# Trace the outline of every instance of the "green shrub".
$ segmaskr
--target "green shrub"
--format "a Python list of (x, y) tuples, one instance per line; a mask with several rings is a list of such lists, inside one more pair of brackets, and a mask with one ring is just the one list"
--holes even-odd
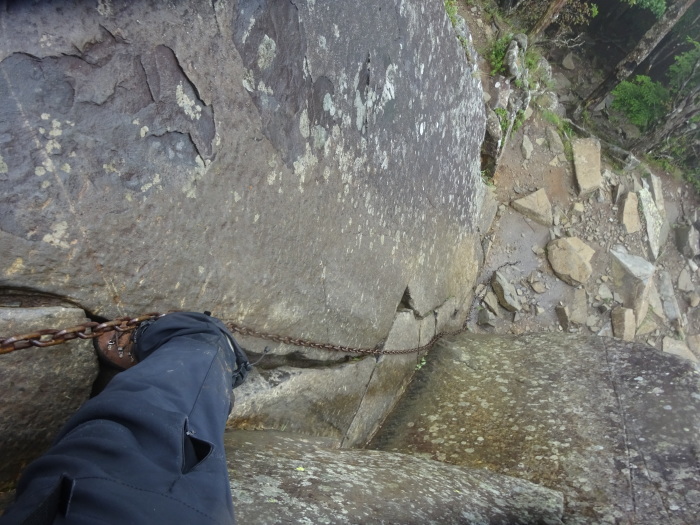
[(501, 74), (506, 72), (505, 56), (509, 45), (513, 35), (507, 34), (493, 42), (486, 55), (487, 60), (491, 66), (492, 74)]
[(445, 0), (444, 3), (446, 13), (449, 19), (453, 26), (456, 26), (457, 22), (457, 0)]
[(650, 77), (638, 74), (633, 81), (622, 81), (612, 92), (615, 98), (612, 107), (621, 110), (629, 120), (643, 131), (647, 129), (656, 121), (665, 115), (670, 96), (668, 91), (661, 83), (652, 81)]

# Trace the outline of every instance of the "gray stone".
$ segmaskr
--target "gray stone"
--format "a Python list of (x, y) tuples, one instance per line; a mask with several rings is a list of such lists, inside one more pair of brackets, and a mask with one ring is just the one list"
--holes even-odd
[(570, 316), (568, 306), (559, 305), (555, 307), (555, 311), (559, 324), (563, 331), (568, 332), (570, 327)]
[(645, 318), (649, 304), (649, 294), (652, 286), (655, 269), (654, 265), (640, 257), (628, 254), (616, 249), (611, 249), (613, 278), (616, 291), (621, 296), (623, 306), (634, 310), (636, 318), (639, 323)]
[(599, 287), (598, 292), (600, 299), (604, 301), (609, 302), (613, 300), (613, 294), (609, 287), (605, 284), (601, 284)]
[[(68, 343), (45, 348), (31, 348), (19, 350), (0, 356), (0, 391), (4, 393), (4, 402), (0, 404), (0, 487), (15, 482), (22, 468), (48, 447), (61, 427), (88, 397), (98, 370), (96, 358), (90, 341), (73, 341)], [(42, 308), (0, 308), (0, 334), (4, 337), (28, 333), (45, 328), (67, 328), (87, 321), (82, 310), (74, 308), (46, 307)]]
[(499, 309), (499, 304), (498, 299), (496, 295), (492, 290), (488, 290), (485, 295), (483, 301), (486, 306), (491, 312), (497, 316), (500, 316)]
[(634, 311), (631, 308), (617, 307), (611, 311), (612, 328), (614, 336), (625, 341), (633, 341), (635, 336), (636, 326), (636, 320)]
[[(418, 376), (399, 405), (370, 446), (375, 449), (407, 453), (419, 450), (428, 457), (463, 466), (479, 466), (525, 479), (565, 493), (564, 522), (572, 524), (613, 523), (617, 517), (632, 517), (635, 524), (693, 523), (700, 514), (700, 498), (696, 498), (698, 434), (694, 431), (700, 424), (700, 388), (694, 365), (644, 345), (607, 338), (550, 334), (507, 336), (464, 334), (442, 342), (430, 353), (430, 373)], [(630, 484), (630, 472), (635, 472), (634, 482)]]
[(494, 327), (495, 315), (487, 308), (483, 308), (479, 310), (478, 315), (477, 324), (481, 326), (485, 326)]
[(521, 151), (525, 160), (530, 160), (534, 149), (533, 145), (531, 141), (527, 135), (524, 135), (522, 141), (521, 147)]
[(694, 335), (688, 335), (686, 338), (686, 342), (688, 347), (693, 353), (696, 357), (700, 358), (700, 334), (696, 334)]
[(685, 224), (676, 225), (675, 232), (675, 236), (676, 246), (679, 252), (687, 258), (691, 258), (700, 255), (700, 232), (694, 226)]
[(514, 38), (507, 48), (504, 60), (510, 78), (521, 79), (525, 70), (524, 58), (525, 60), (524, 50)]
[(546, 226), (552, 225), (552, 207), (545, 190), (542, 188), (524, 197), (511, 202), (511, 206), (517, 211), (537, 222)]
[(529, 284), (535, 293), (541, 294), (545, 293), (547, 289), (545, 285), (540, 281), (534, 281)]
[(576, 69), (576, 65), (575, 65), (572, 52), (569, 52), (564, 58), (562, 62), (562, 66), (568, 70), (572, 70)]
[(548, 259), (555, 274), (566, 283), (575, 286), (582, 284), (587, 281), (592, 272), (590, 261), (595, 251), (577, 237), (569, 237), (550, 241), (547, 246), (547, 251)]
[(678, 280), (678, 289), (685, 292), (691, 292), (695, 290), (695, 286), (692, 281), (692, 277), (690, 272), (688, 268), (684, 267), (681, 271)]
[(680, 310), (675, 294), (670, 274), (666, 271), (661, 271), (660, 273), (659, 292), (664, 314), (669, 321), (674, 322), (681, 323), (682, 321)]
[(625, 196), (621, 207), (620, 220), (621, 223), (625, 229), (626, 233), (631, 234), (640, 231), (642, 227), (639, 212), (639, 204), (637, 196), (635, 192), (628, 192)]
[(651, 194), (647, 188), (641, 188), (638, 192), (639, 199), (644, 220), (646, 226), (646, 230), (651, 258), (655, 261), (659, 254), (660, 248), (662, 244), (662, 233), (664, 228), (665, 218), (661, 214), (656, 205)]
[(554, 127), (548, 126), (545, 131), (550, 151), (556, 155), (563, 154), (565, 151), (564, 145), (558, 131)]
[(663, 305), (655, 282), (654, 281), (650, 287), (648, 298), (649, 307), (653, 313), (661, 319), (665, 319), (665, 313), (664, 315)]
[(520, 300), (514, 287), (505, 277), (500, 271), (495, 271), (491, 280), (491, 285), (498, 299), (499, 304), (508, 311), (512, 312), (519, 311), (521, 308)]
[(428, 343), (436, 334), (436, 320), (435, 315), (431, 314), (420, 321), (419, 326), (420, 333), (419, 340), (419, 345), (424, 345)]
[(252, 525), (265, 525), (276, 523), (349, 524), (412, 523), (430, 524), (445, 523), (500, 523), (527, 524), (535, 523), (562, 524), (563, 498), (561, 494), (524, 480), (479, 469), (449, 465), (421, 457), (370, 450), (337, 450), (332, 443), (319, 438), (275, 432), (251, 432), (237, 431), (226, 434), (225, 439), (234, 505), (238, 522)]
[(663, 338), (663, 351), (689, 360), (696, 363), (700, 362), (696, 356), (691, 352), (688, 346), (683, 341), (667, 336)]
[(697, 292), (691, 292), (688, 296), (688, 303), (691, 308), (694, 308), (700, 305), (700, 294)]
[(468, 309), (464, 308), (461, 308), (457, 301), (454, 297), (451, 297), (435, 310), (436, 318), (436, 329), (437, 333), (453, 331), (461, 329), (468, 315)]
[[(32, 8), (3, 11), (0, 75), (2, 156), (12, 176), (12, 192), (1, 195), (0, 270), (4, 286), (35, 289), (65, 297), (104, 317), (183, 308), (212, 310), (223, 318), (285, 335), (365, 346), (381, 343), (392, 326), (395, 309), (409, 281), (415, 284), (416, 309), (427, 313), (453, 296), (460, 304), (467, 300), (477, 268), (475, 224), (483, 191), (478, 158), (485, 125), (481, 83), (439, 4), (388, 1), (379, 15), (373, 2), (335, 2), (321, 10), (312, 2), (204, 2), (185, 0), (159, 6), (127, 1), (108, 14), (88, 3), (41, 3)], [(319, 283), (300, 292), (300, 283)]]
[(579, 190), (579, 195), (584, 196), (594, 192), (601, 187), (602, 181), (600, 162), (600, 142), (596, 139), (591, 138), (587, 139), (574, 139), (572, 142), (576, 180)]

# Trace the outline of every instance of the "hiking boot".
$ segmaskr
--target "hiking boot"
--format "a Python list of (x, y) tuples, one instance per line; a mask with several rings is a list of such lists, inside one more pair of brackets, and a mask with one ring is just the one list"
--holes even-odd
[(120, 332), (116, 331), (106, 332), (93, 339), (93, 345), (100, 363), (119, 371), (125, 370), (133, 366), (138, 363), (136, 356), (133, 352), (135, 340), (134, 337), (136, 331)]

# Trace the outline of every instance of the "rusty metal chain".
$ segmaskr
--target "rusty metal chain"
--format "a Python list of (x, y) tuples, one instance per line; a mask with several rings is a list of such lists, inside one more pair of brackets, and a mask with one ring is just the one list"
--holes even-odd
[[(21, 335), (0, 339), (0, 354), (4, 354), (30, 347), (47, 347), (67, 342), (76, 339), (91, 339), (110, 331), (126, 332), (135, 330), (140, 324), (146, 321), (157, 319), (167, 314), (155, 313), (149, 313), (136, 317), (120, 317), (108, 322), (101, 323), (95, 322), (88, 322), (64, 329), (45, 329)], [(392, 355), (416, 353), (429, 349), (442, 337), (462, 333), (466, 328), (450, 332), (444, 332), (437, 334), (426, 344), (409, 349), (391, 350), (384, 350), (381, 344), (373, 348), (354, 347), (317, 342), (288, 336), (283, 336), (260, 331), (231, 322), (225, 324), (233, 332), (243, 335), (289, 345), (310, 348), (348, 353), (370, 355)]]

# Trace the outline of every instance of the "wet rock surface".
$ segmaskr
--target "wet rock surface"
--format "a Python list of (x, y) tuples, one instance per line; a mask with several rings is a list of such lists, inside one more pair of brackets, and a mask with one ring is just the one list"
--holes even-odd
[(402, 524), (411, 523), (432, 524), (455, 523), (526, 524), (560, 524), (563, 502), (562, 494), (525, 481), (483, 470), (453, 466), (409, 455), (363, 450), (337, 450), (326, 440), (280, 433), (235, 431), (226, 435), (232, 491), (238, 522), (249, 524), (290, 523), (339, 524)]
[(700, 487), (697, 480), (700, 421), (699, 374), (689, 362), (642, 345), (621, 342), (617, 339), (546, 334), (522, 336), (482, 336), (467, 334), (443, 342), (431, 353), (400, 404), (371, 445), (375, 449), (412, 453), (458, 465), (483, 468), (529, 480), (565, 494), (564, 523), (691, 523), (700, 512)]
[[(15, 482), (22, 468), (49, 446), (55, 435), (66, 421), (89, 396), (92, 384), (98, 372), (97, 361), (90, 341), (79, 341), (73, 343), (44, 348), (28, 348), (0, 356), (0, 387), (5, 399), (0, 405), (0, 491)], [(21, 308), (0, 308), (0, 334), (22, 334), (49, 327), (70, 327), (86, 321), (84, 312), (76, 308), (55, 307)]]

